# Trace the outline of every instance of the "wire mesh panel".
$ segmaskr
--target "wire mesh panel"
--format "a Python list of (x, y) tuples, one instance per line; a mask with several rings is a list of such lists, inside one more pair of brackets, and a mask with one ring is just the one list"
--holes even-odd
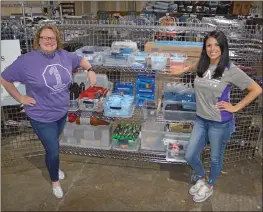
[(1, 149), (2, 165), (7, 165), (13, 160), (18, 160), (26, 155), (30, 156), (30, 155), (38, 153), (39, 154), (43, 154), (44, 152), (41, 144), (37, 137), (34, 133), (32, 129), (28, 119), (20, 105), (14, 105), (12, 106), (2, 106), (1, 109)]
[[(114, 24), (108, 21), (94, 20), (65, 20), (57, 27), (63, 32), (64, 44), (64, 48), (69, 51), (74, 52), (78, 49), (84, 46), (96, 46), (111, 47), (113, 42), (129, 40), (136, 42), (139, 50), (144, 51), (146, 42), (158, 40), (167, 41), (187, 41), (202, 42), (206, 33), (219, 27), (210, 23), (206, 23), (191, 21), (184, 23), (172, 22), (159, 20), (158, 23), (121, 20)], [(2, 151), (6, 149), (6, 153), (9, 157), (2, 158), (6, 161), (10, 159), (18, 158), (24, 155), (28, 156), (36, 152), (43, 151), (40, 143), (29, 126), (25, 115), (19, 106), (2, 107), (2, 113), (4, 116), (2, 127)], [(254, 157), (258, 144), (260, 132), (263, 124), (259, 122), (262, 112), (262, 105), (258, 99), (241, 111), (236, 114), (236, 130), (228, 144), (225, 157), (225, 162), (229, 163)], [(228, 35), (231, 59), (237, 65), (253, 77), (262, 66), (259, 62), (262, 58), (262, 42), (258, 36), (262, 31), (257, 28), (234, 28), (220, 28)], [(93, 65), (96, 74), (106, 74), (110, 82), (114, 84), (117, 82), (135, 82), (137, 74), (142, 73), (146, 73), (155, 77), (155, 100), (157, 105), (162, 98), (164, 86), (168, 82), (179, 82), (189, 84), (193, 87), (193, 81), (195, 77), (195, 73), (187, 73), (180, 77), (176, 77), (168, 73), (161, 73), (154, 71), (150, 68), (136, 70), (129, 67)], [(93, 148), (82, 148), (62, 145), (60, 150), (64, 153), (84, 155), (100, 157), (155, 162), (163, 163), (166, 162), (164, 153), (149, 152), (141, 151), (132, 153), (130, 152), (111, 150), (104, 150)], [(127, 119), (116, 119), (114, 125), (131, 122), (140, 123), (143, 121), (143, 116), (140, 108), (137, 108), (131, 118)], [(231, 92), (231, 97), (234, 104), (238, 102), (246, 95), (246, 91), (241, 91), (234, 87)], [(203, 159), (208, 165), (210, 154), (209, 144), (203, 153)], [(235, 38), (234, 34), (229, 34), (230, 30), (237, 33), (246, 34), (242, 37)], [(157, 122), (166, 122), (163, 116), (158, 116)], [(248, 67), (252, 68), (252, 71), (247, 71)], [(17, 126), (10, 126), (10, 123)]]

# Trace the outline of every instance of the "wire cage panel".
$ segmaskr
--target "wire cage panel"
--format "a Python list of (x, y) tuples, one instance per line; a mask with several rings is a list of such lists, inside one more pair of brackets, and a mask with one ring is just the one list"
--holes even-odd
[[(110, 47), (114, 41), (130, 40), (136, 42), (139, 50), (143, 51), (146, 43), (154, 40), (195, 41), (202, 42), (206, 33), (218, 27), (210, 24), (200, 24), (194, 23), (163, 26), (159, 23), (151, 23), (140, 25), (129, 22), (116, 24), (111, 24), (107, 22), (91, 21), (82, 20), (77, 22), (73, 20), (68, 21), (56, 26), (63, 32), (64, 45), (65, 49), (72, 52), (83, 46), (105, 46)], [(1, 129), (2, 135), (2, 144), (3, 160), (7, 161), (13, 159), (36, 154), (43, 154), (44, 152), (42, 147), (29, 124), (28, 119), (18, 106), (3, 106), (1, 112), (3, 116)], [(253, 158), (258, 147), (258, 142), (260, 138), (262, 123), (258, 120), (262, 113), (262, 103), (260, 97), (243, 110), (236, 114), (236, 130), (229, 142), (226, 150), (225, 159), (225, 163), (234, 163), (237, 161)], [(257, 36), (263, 32), (256, 28), (252, 30), (236, 29), (235, 33), (240, 33), (244, 37), (236, 39), (228, 32), (233, 28), (223, 28), (229, 40), (230, 54), (231, 60), (237, 65), (254, 68), (255, 72), (249, 72), (253, 77), (257, 71), (262, 69), (262, 51), (262, 41)], [(180, 77), (173, 76), (168, 73), (158, 73), (150, 69), (140, 70), (136, 70), (126, 67), (120, 67), (114, 66), (112, 67), (93, 65), (95, 72), (107, 75), (110, 82), (114, 84), (117, 82), (135, 82), (137, 73), (146, 73), (155, 76), (156, 81), (155, 86), (155, 100), (157, 104), (162, 97), (164, 85), (168, 82), (179, 82), (189, 84), (193, 86), (193, 81), (195, 77), (195, 73), (187, 73)], [(152, 152), (143, 152), (141, 151), (134, 153), (122, 151), (72, 147), (61, 145), (61, 153), (84, 155), (108, 158), (165, 163), (165, 155)], [(125, 122), (132, 122), (141, 123), (143, 120), (141, 109), (137, 108), (131, 119), (117, 119), (114, 124)], [(34, 32), (22, 31), (23, 23), (19, 26), (26, 39), (26, 48), (23, 53), (32, 50), (32, 41), (27, 38), (33, 38)], [(231, 92), (231, 96), (233, 103), (237, 103), (246, 95), (246, 91), (241, 91), (234, 87)], [(207, 166), (210, 158), (210, 150), (209, 144), (202, 155), (204, 161)], [(7, 30), (0, 34), (8, 39), (14, 35)], [(157, 122), (166, 122), (162, 116), (157, 118)]]

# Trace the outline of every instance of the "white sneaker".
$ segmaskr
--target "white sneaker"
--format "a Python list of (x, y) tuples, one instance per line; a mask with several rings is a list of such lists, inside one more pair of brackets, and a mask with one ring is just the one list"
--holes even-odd
[(200, 189), (204, 184), (205, 186), (205, 182), (203, 182), (200, 178), (196, 183), (196, 184), (191, 187), (189, 191), (189, 195), (190, 194), (194, 196)]
[(65, 177), (65, 175), (63, 171), (59, 170), (59, 180), (63, 180)]
[(58, 187), (52, 188), (53, 192), (53, 193), (56, 197), (60, 199), (61, 198), (63, 198), (63, 191), (61, 187), (59, 185)]
[(206, 184), (204, 185), (203, 185), (195, 195), (194, 194), (193, 201), (198, 202), (202, 202), (206, 200), (208, 198), (213, 194), (213, 190), (212, 186), (210, 189)]

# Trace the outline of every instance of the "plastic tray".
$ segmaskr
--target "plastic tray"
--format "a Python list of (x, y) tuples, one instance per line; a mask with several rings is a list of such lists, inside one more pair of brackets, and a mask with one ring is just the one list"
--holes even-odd
[(104, 116), (115, 117), (125, 118), (129, 118), (133, 115), (135, 107), (134, 102), (134, 98), (133, 101), (131, 104), (126, 104), (128, 105), (123, 104), (123, 100), (120, 100), (120, 105), (112, 106), (111, 106), (108, 104), (110, 96), (106, 98), (104, 102)]
[(164, 133), (165, 127), (165, 123), (157, 123), (150, 121), (151, 122), (148, 121), (143, 124), (141, 132), (141, 149), (143, 150), (156, 151), (165, 152), (165, 146), (163, 142)]

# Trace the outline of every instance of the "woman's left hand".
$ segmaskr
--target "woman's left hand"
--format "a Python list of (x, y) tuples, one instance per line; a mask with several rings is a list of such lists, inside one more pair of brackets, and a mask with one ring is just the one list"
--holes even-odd
[(89, 71), (87, 74), (88, 79), (90, 82), (90, 86), (92, 87), (96, 85), (96, 73), (93, 71)]
[(218, 102), (216, 105), (217, 109), (221, 110), (222, 111), (226, 111), (230, 112), (234, 113), (232, 112), (237, 112), (237, 108), (234, 106), (229, 102), (221, 101), (222, 102)]

